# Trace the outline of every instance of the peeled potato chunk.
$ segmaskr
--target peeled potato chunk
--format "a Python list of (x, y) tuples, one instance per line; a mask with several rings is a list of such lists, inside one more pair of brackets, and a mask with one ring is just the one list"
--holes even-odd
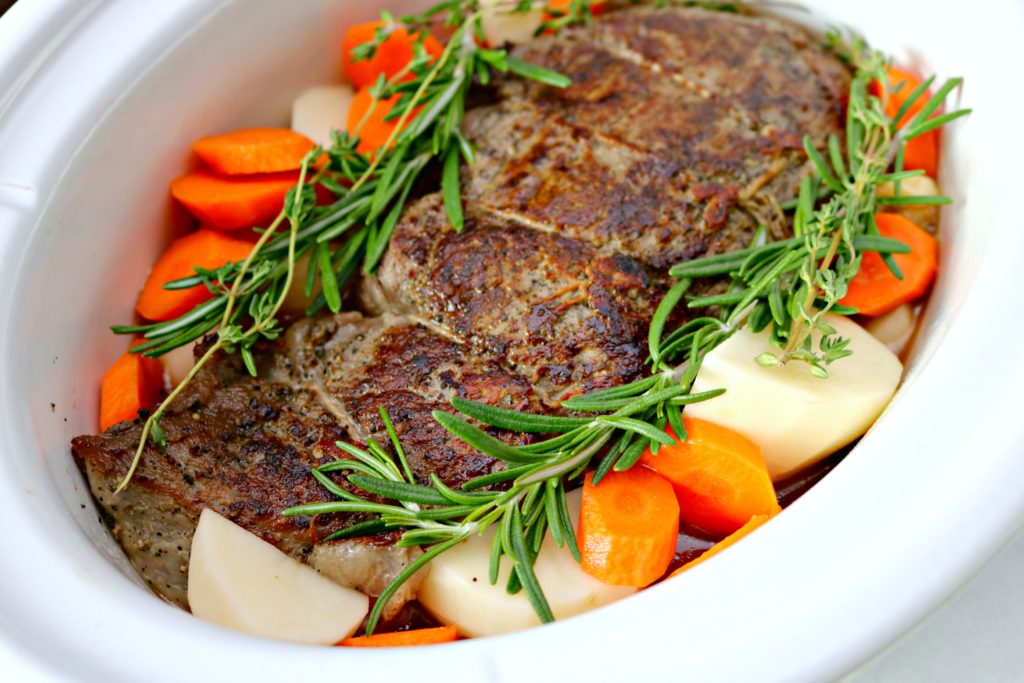
[(310, 88), (299, 95), (293, 103), (291, 125), (292, 130), (304, 134), (318, 144), (326, 148), (330, 147), (332, 142), (330, 133), (332, 129), (341, 131), (345, 129), (349, 109), (354, 96), (352, 88), (346, 85), (330, 85)]
[[(512, 596), (505, 591), (510, 572), (510, 561), (503, 559), (498, 581), (494, 586), (489, 583), (488, 573), (490, 549), (493, 530), (481, 537), (475, 536), (431, 561), (431, 570), (419, 591), (419, 601), (443, 623), (456, 625), (461, 633), (471, 636), (484, 636), (524, 629), (541, 623), (523, 591)], [(634, 593), (635, 587), (606, 585), (585, 573), (567, 548), (558, 548), (549, 535), (545, 540), (536, 559), (535, 570), (539, 582), (556, 618), (565, 618), (614, 601)], [(579, 490), (567, 494), (567, 502), (574, 527), (578, 526), (581, 495)]]
[(173, 388), (178, 386), (192, 369), (194, 365), (194, 349), (197, 342), (192, 342), (176, 348), (163, 355), (158, 358), (166, 373), (171, 387)]
[(866, 324), (865, 328), (877, 339), (888, 347), (894, 354), (900, 354), (913, 333), (915, 325), (915, 317), (913, 309), (910, 304), (903, 304), (887, 313), (871, 318)]
[(188, 601), (193, 614), (207, 621), (253, 635), (298, 643), (331, 645), (353, 634), (368, 612), (368, 598), (359, 592), (340, 586), (211, 510), (204, 508), (193, 539), (188, 578)]
[[(928, 231), (934, 233), (938, 225), (940, 214), (940, 206), (931, 204), (905, 204), (892, 206), (887, 209), (899, 213)], [(941, 194), (940, 189), (934, 179), (926, 175), (922, 175), (905, 179), (900, 182), (900, 196), (905, 197), (937, 196)], [(896, 190), (895, 183), (889, 182), (880, 184), (876, 188), (876, 196), (881, 197), (896, 197)]]
[(511, 12), (514, 6), (503, 0), (481, 0), (481, 22), (484, 34), (489, 45), (494, 46), (500, 46), (506, 43), (515, 44), (522, 43), (530, 40), (543, 22), (545, 14), (541, 8), (532, 9), (526, 12)]
[(311, 254), (307, 252), (296, 259), (291, 283), (282, 306), (284, 311), (303, 316), (305, 311), (320, 293), (322, 288), (318, 278), (310, 296), (306, 295), (305, 288), (309, 267), (317, 267), (312, 263)]
[(753, 360), (766, 351), (779, 351), (770, 345), (767, 333), (754, 334), (745, 328), (708, 354), (703, 363), (694, 386), (696, 392), (726, 387), (724, 395), (686, 407), (686, 415), (733, 428), (760, 446), (772, 479), (777, 480), (813, 463), (863, 434), (881, 413), (894, 393), (902, 373), (902, 364), (888, 348), (857, 324), (845, 317), (829, 315), (827, 319), (840, 335), (851, 340), (849, 348), (854, 354), (828, 365), (828, 379), (812, 377), (805, 363), (792, 362), (780, 367), (762, 367)]

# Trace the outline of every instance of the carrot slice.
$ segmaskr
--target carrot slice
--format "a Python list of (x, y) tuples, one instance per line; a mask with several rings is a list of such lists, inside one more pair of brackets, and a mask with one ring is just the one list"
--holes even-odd
[(671, 573), (669, 577), (674, 577), (721, 552), (734, 544), (762, 525), (774, 515), (754, 515), (748, 522), (695, 559), (683, 565)]
[(102, 377), (99, 421), (101, 432), (120, 422), (136, 418), (139, 409), (152, 407), (159, 402), (163, 386), (163, 373), (161, 365), (157, 360), (126, 352), (120, 356)]
[[(889, 84), (888, 98), (884, 97), (884, 90), (881, 84), (874, 80), (871, 86), (871, 93), (884, 100), (886, 115), (894, 119), (909, 97), (922, 82), (920, 78), (898, 67), (891, 66), (887, 68)], [(904, 168), (910, 170), (922, 170), (931, 177), (937, 177), (938, 164), (939, 130), (932, 130), (907, 142), (904, 151)], [(932, 95), (931, 91), (925, 91), (908, 109), (906, 113), (896, 122), (898, 128), (912, 119), (924, 106)], [(941, 114), (941, 109), (935, 114)]]
[(299, 169), (303, 158), (313, 146), (313, 142), (307, 137), (293, 130), (274, 128), (251, 128), (200, 138), (192, 146), (196, 154), (205, 164), (218, 173), (230, 175), (269, 173)]
[(679, 507), (669, 481), (650, 470), (638, 466), (623, 472), (610, 472), (596, 486), (592, 484), (593, 472), (585, 476), (577, 538), (581, 556), (581, 567), (588, 574), (607, 584), (644, 587), (663, 576), (674, 554), (679, 528)]
[(441, 627), (427, 628), (346, 638), (339, 643), (339, 645), (349, 647), (384, 647), (428, 645), (455, 641), (457, 636), (456, 626), (443, 626)]
[(912, 249), (909, 254), (894, 254), (894, 260), (904, 276), (901, 281), (892, 273), (878, 254), (872, 251), (863, 254), (860, 270), (850, 283), (846, 296), (840, 301), (842, 305), (856, 307), (861, 314), (875, 316), (884, 314), (923, 295), (931, 285), (937, 272), (938, 244), (933, 236), (902, 215), (893, 213), (878, 213), (875, 218), (879, 233), (883, 236), (900, 240)]
[(265, 225), (274, 219), (281, 210), (287, 192), (297, 184), (299, 173), (293, 171), (277, 173), (240, 176), (223, 176), (206, 169), (198, 169), (174, 180), (171, 184), (171, 194), (187, 208), (205, 226), (222, 230), (235, 230)]
[[(413, 59), (413, 47), (419, 36), (419, 32), (411, 33), (405, 28), (398, 26), (393, 27), (388, 37), (377, 49), (373, 57), (367, 60), (354, 61), (352, 53), (355, 48), (373, 40), (377, 29), (387, 25), (383, 20), (354, 25), (348, 29), (342, 43), (342, 63), (344, 76), (357, 88), (372, 85), (381, 73), (389, 80), (403, 70)], [(444, 47), (428, 32), (423, 39), (423, 45), (427, 53), (435, 59), (441, 55)]]
[(939, 130), (931, 130), (905, 143), (903, 168), (907, 170), (923, 170), (929, 177), (936, 177), (938, 170), (939, 146)]
[(136, 309), (141, 316), (149, 320), (159, 321), (174, 319), (212, 297), (212, 293), (202, 284), (187, 289), (169, 290), (162, 288), (167, 282), (195, 275), (194, 268), (216, 269), (228, 263), (244, 260), (253, 248), (253, 243), (233, 238), (213, 230), (202, 229), (174, 241), (158, 259), (151, 270), (137, 300)]
[[(362, 88), (356, 93), (349, 110), (346, 131), (361, 138), (356, 150), (365, 154), (371, 154), (385, 145), (398, 124), (398, 119), (385, 120), (399, 99), (398, 95), (378, 101), (374, 106), (374, 100), (369, 88)], [(412, 120), (421, 108), (416, 108), (405, 123)]]
[[(772, 514), (779, 510), (773, 485), (759, 447), (744, 436), (728, 428), (700, 419), (684, 418), (687, 440), (672, 446), (662, 446), (655, 456), (649, 449), (639, 461), (671, 482), (679, 503), (681, 519), (686, 523), (717, 536), (726, 536), (741, 527), (754, 515)], [(666, 431), (675, 438), (670, 427)]]
[[(571, 0), (550, 0), (547, 5), (547, 10), (554, 10), (560, 12), (567, 12), (571, 4)], [(607, 8), (608, 2), (591, 2), (590, 7), (591, 15), (596, 16), (602, 14)], [(549, 19), (554, 16), (549, 14), (546, 18)]]

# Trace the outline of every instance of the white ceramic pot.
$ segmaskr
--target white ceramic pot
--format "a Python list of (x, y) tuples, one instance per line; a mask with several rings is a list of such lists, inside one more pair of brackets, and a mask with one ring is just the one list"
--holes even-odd
[(346, 24), (373, 17), (383, 2), (237, 0), (232, 1), (22, 0), (0, 22), (0, 540), (0, 636), (9, 659), (55, 680), (186, 681), (448, 680), (822, 680), (842, 674), (897, 636), (961, 584), (1019, 525), (1024, 514), (1024, 422), (1019, 413), (1024, 364), (1016, 345), (1024, 336), (1016, 277), (1024, 250), (1019, 204), (1024, 188), (1021, 98), (1006, 51), (1024, 40), (1020, 5), (1008, 0), (971, 5), (877, 0), (814, 3), (816, 21), (842, 21), (884, 49), (942, 75), (964, 75), (963, 104), (977, 111), (946, 134), (942, 184), (957, 202), (943, 214), (942, 272), (902, 388), (887, 412), (846, 461), (763, 531), (685, 576), (596, 612), (542, 628), (442, 647), (387, 651), (309, 648), (255, 639), (208, 625), (159, 600), (142, 586), (99, 521), (85, 484), (69, 454), (70, 437), (95, 430), (98, 377), (124, 346), (106, 327), (129, 319), (135, 292), (174, 221), (166, 186), (188, 159), (188, 144), (201, 134), (247, 125), (285, 123), (290, 100), (305, 87), (338, 78), (338, 46)]

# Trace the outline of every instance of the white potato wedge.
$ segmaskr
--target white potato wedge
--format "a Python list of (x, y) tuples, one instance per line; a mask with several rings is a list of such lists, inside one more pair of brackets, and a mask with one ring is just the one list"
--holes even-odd
[(368, 612), (368, 598), (357, 591), (340, 586), (211, 510), (204, 508), (193, 539), (188, 578), (188, 600), (193, 614), (207, 621), (253, 635), (299, 643), (331, 645), (354, 633)]
[(514, 3), (510, 4), (508, 0), (484, 0), (480, 3), (482, 7), (481, 22), (485, 37), (489, 45), (498, 47), (506, 43), (517, 44), (525, 42), (531, 39), (544, 20), (544, 11), (538, 8), (525, 12), (509, 12)]
[(865, 329), (897, 355), (900, 354), (913, 333), (915, 325), (915, 316), (911, 304), (903, 304), (885, 314), (870, 319), (865, 325)]
[(889, 349), (856, 323), (842, 316), (828, 316), (828, 321), (842, 337), (849, 338), (853, 355), (839, 360), (828, 366), (829, 379), (814, 378), (804, 363), (792, 362), (780, 367), (762, 367), (753, 360), (766, 351), (779, 351), (770, 345), (766, 333), (754, 334), (745, 328), (707, 355), (693, 387), (696, 392), (726, 387), (725, 395), (686, 407), (686, 414), (732, 428), (761, 446), (770, 475), (777, 480), (813, 463), (862, 435), (880, 414), (892, 397), (902, 375), (902, 364)]
[(348, 113), (354, 94), (352, 88), (346, 85), (331, 85), (310, 88), (299, 95), (293, 103), (291, 125), (292, 130), (303, 134), (325, 148), (331, 145), (331, 129), (344, 130), (347, 121)]
[[(884, 210), (899, 213), (926, 230), (933, 232), (937, 229), (940, 215), (940, 206), (927, 204), (906, 204), (883, 207)], [(926, 175), (922, 175), (903, 180), (900, 184), (900, 196), (907, 197), (937, 196), (941, 194), (940, 189), (934, 179)], [(890, 182), (881, 184), (876, 187), (876, 196), (885, 198), (894, 197), (896, 193), (895, 184)]]
[(310, 296), (306, 296), (305, 291), (308, 270), (311, 266), (311, 257), (309, 251), (296, 259), (292, 281), (285, 297), (282, 307), (284, 311), (303, 316), (307, 308), (319, 294), (322, 289), (318, 277)]
[[(482, 636), (515, 631), (539, 624), (539, 620), (524, 593), (508, 595), (506, 586), (510, 573), (510, 562), (503, 560), (498, 582), (491, 586), (488, 577), (489, 557), (493, 531), (481, 537), (474, 537), (431, 561), (431, 570), (419, 592), (419, 601), (444, 623), (456, 625), (463, 635)], [(623, 598), (635, 592), (637, 588), (607, 585), (587, 575), (580, 567), (567, 548), (557, 548), (549, 534), (544, 542), (535, 564), (536, 575), (556, 618), (565, 618)], [(567, 501), (574, 526), (577, 526), (581, 494), (578, 490), (567, 495)]]
[(168, 379), (171, 388), (175, 388), (183, 381), (185, 377), (192, 369), (194, 365), (194, 349), (196, 342), (192, 342), (176, 348), (158, 358), (163, 367)]

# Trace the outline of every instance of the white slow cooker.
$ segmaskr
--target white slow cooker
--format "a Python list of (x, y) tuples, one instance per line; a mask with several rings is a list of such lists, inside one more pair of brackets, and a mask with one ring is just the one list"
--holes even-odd
[(813, 14), (792, 16), (816, 26), (840, 22), (921, 70), (966, 77), (960, 103), (976, 111), (946, 133), (941, 186), (957, 201), (943, 215), (942, 268), (904, 384), (882, 419), (833, 473), (753, 537), (685, 575), (608, 607), (547, 627), (439, 647), (380, 651), (305, 647), (256, 639), (209, 625), (161, 601), (143, 587), (102, 525), (68, 449), (70, 437), (95, 430), (98, 378), (125, 343), (107, 332), (110, 324), (129, 320), (136, 289), (170, 233), (168, 183), (186, 163), (190, 141), (208, 132), (250, 125), (285, 124), (290, 100), (305, 87), (338, 79), (338, 49), (345, 26), (403, 3), (343, 0), (21, 0), (0, 22), (0, 540), (0, 640), (16, 681), (21, 670), (49, 679), (110, 682), (300, 681), (377, 679), (426, 681), (667, 680), (803, 681), (835, 678), (855, 667), (934, 608), (995, 552), (1024, 520), (1024, 429), (1019, 388), (1024, 385), (1024, 311), (1015, 285), (1024, 255), (1024, 229), (1018, 208), (1024, 189), (1024, 137), (1020, 131), (1021, 95), (1009, 53), (1024, 41), (1022, 6), (1010, 0), (969, 4), (878, 0), (815, 2)]

